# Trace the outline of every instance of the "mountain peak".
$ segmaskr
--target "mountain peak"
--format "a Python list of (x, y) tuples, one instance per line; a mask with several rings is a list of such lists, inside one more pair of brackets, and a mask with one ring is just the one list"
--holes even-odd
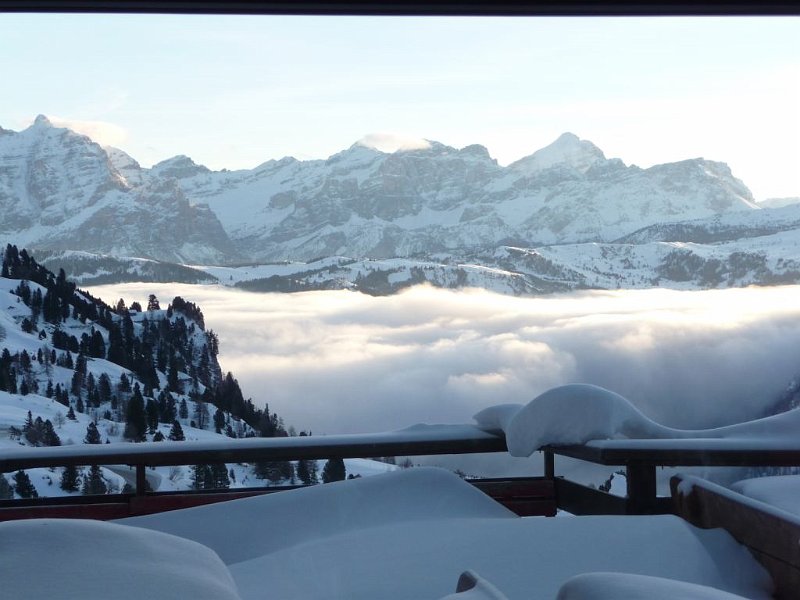
[(34, 126), (45, 127), (51, 127), (53, 126), (50, 120), (44, 114), (38, 114), (33, 123)]
[(551, 144), (513, 163), (510, 167), (520, 170), (529, 175), (560, 165), (570, 166), (583, 174), (596, 163), (606, 161), (605, 156), (601, 150), (590, 141), (582, 140), (573, 133), (567, 132), (561, 135)]
[(197, 164), (189, 157), (185, 155), (178, 155), (162, 161), (152, 167), (152, 172), (163, 177), (173, 177), (178, 179), (190, 177), (198, 174), (202, 174), (210, 172), (208, 168), (202, 165)]

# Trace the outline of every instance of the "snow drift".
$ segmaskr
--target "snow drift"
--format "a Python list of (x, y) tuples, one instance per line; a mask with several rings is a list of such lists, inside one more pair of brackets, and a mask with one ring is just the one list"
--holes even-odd
[(487, 408), (473, 416), (480, 426), (502, 429), (505, 433), (509, 452), (512, 456), (526, 457), (546, 445), (582, 444), (595, 439), (627, 438), (632, 439), (745, 438), (795, 436), (800, 429), (800, 408), (769, 417), (717, 428), (690, 430), (667, 427), (656, 422), (646, 416), (624, 397), (601, 387), (587, 384), (571, 384), (553, 388), (535, 398), (526, 405), (505, 404)]

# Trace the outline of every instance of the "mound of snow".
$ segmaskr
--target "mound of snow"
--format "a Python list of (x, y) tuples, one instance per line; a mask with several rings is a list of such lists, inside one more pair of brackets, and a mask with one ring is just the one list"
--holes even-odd
[(754, 499), (776, 507), (796, 515), (800, 515), (800, 475), (785, 475), (783, 476), (772, 476), (741, 480), (730, 486), (733, 490)]
[(663, 578), (643, 575), (623, 573), (598, 572), (578, 575), (566, 582), (559, 591), (557, 600), (616, 600), (620, 599), (631, 600), (672, 600), (679, 598), (686, 600), (743, 600), (742, 596), (706, 586)]
[(112, 598), (122, 600), (190, 598), (194, 600), (235, 600), (239, 598), (235, 584), (227, 568), (212, 550), (194, 542), (163, 533), (89, 520), (35, 519), (0, 523), (0, 579), (5, 589), (20, 597), (32, 599), (67, 598)]
[(440, 600), (508, 600), (507, 597), (489, 582), (481, 577), (473, 571), (468, 570), (461, 575), (458, 581), (455, 594), (448, 595)]
[(244, 600), (264, 599), (264, 582), (269, 582), (269, 592), (273, 598), (372, 600), (410, 600), (445, 597), (453, 592), (453, 583), (466, 568), (476, 571), (511, 600), (554, 598), (565, 581), (581, 573), (601, 571), (634, 572), (708, 586), (753, 599), (771, 598), (772, 581), (755, 559), (726, 532), (719, 530), (699, 530), (674, 515), (653, 516), (602, 516), (563, 518), (526, 518), (504, 519), (468, 518), (412, 521), (343, 532), (228, 566)]
[(516, 518), (516, 515), (449, 471), (436, 468), (417, 468), (378, 475), (183, 510), (120, 520), (125, 524), (158, 530), (191, 539), (213, 548), (227, 564), (296, 546), (309, 541), (384, 524), (462, 518)]
[(553, 388), (535, 398), (526, 405), (500, 405), (487, 408), (473, 417), (481, 427), (500, 428), (505, 432), (509, 452), (512, 456), (526, 457), (546, 445), (582, 444), (595, 439), (627, 438), (632, 439), (680, 439), (701, 438), (750, 439), (764, 437), (772, 439), (781, 437), (794, 438), (800, 429), (800, 408), (761, 419), (710, 429), (686, 430), (667, 427), (656, 422), (646, 416), (624, 397), (601, 387), (587, 384), (572, 384)]

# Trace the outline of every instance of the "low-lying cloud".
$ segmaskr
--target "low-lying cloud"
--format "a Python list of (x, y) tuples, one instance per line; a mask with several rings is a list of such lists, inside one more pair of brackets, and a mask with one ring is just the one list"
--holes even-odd
[(418, 423), (468, 423), (475, 412), (489, 405), (509, 402), (524, 403), (550, 387), (571, 382), (593, 383), (621, 393), (656, 421), (679, 427), (709, 427), (761, 416), (800, 371), (800, 286), (691, 292), (664, 290), (589, 292), (539, 298), (515, 298), (481, 290), (451, 291), (422, 286), (394, 296), (376, 298), (344, 291), (285, 294), (256, 294), (221, 287), (166, 284), (125, 284), (91, 289), (110, 304), (122, 296), (129, 303), (155, 293), (164, 305), (177, 294), (202, 306), (207, 325), (219, 334), (223, 369), (233, 371), (245, 393), (258, 404), (266, 403), (290, 425), (322, 434), (392, 430)]
[(47, 117), (54, 126), (68, 128), (78, 133), (85, 135), (102, 146), (119, 146), (128, 140), (128, 133), (126, 129), (113, 123), (102, 121), (68, 119), (52, 116)]
[(430, 142), (424, 139), (405, 135), (389, 133), (371, 133), (366, 135), (358, 141), (360, 145), (388, 153), (392, 153), (398, 151), (406, 151), (420, 149), (427, 149), (431, 147)]

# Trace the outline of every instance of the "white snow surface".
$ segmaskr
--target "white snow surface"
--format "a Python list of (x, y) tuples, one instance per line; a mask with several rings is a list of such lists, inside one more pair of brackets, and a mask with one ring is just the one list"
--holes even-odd
[[(507, 597), (493, 585), (473, 571), (469, 570), (463, 573), (459, 579), (457, 587), (457, 593), (449, 595), (440, 600), (507, 600)], [(462, 588), (462, 581), (465, 586)]]
[(736, 482), (731, 486), (732, 489), (746, 496), (794, 514), (800, 517), (800, 475), (782, 475), (780, 476), (771, 476), (747, 479)]
[(505, 404), (487, 408), (473, 416), (481, 427), (499, 427), (505, 431), (509, 453), (513, 456), (526, 457), (546, 445), (583, 444), (592, 440), (623, 438), (634, 439), (733, 439), (756, 440), (766, 438), (773, 440), (784, 438), (788, 440), (794, 439), (800, 427), (800, 408), (773, 416), (717, 428), (693, 430), (676, 429), (659, 424), (643, 414), (624, 397), (601, 387), (587, 384), (570, 384), (550, 389), (523, 406)]
[(239, 598), (234, 581), (225, 565), (212, 550), (198, 543), (163, 533), (91, 520), (67, 519), (33, 519), (0, 523), (0, 576), (5, 590), (16, 590), (15, 596), (32, 600), (57, 598), (61, 600), (112, 598), (122, 600), (190, 598), (194, 600), (235, 600)]
[(379, 475), (244, 499), (233, 504), (227, 503), (202, 506), (184, 510), (125, 519), (119, 522), (166, 532), (191, 539), (214, 548), (227, 564), (243, 562), (270, 553), (296, 547), (316, 540), (390, 523), (478, 518), (513, 519), (517, 516), (472, 486), (465, 484), (451, 472), (435, 468), (415, 468), (394, 473), (392, 477)]
[(623, 573), (597, 572), (581, 574), (567, 581), (558, 593), (557, 600), (674, 600), (678, 598), (686, 600), (732, 600), (744, 598), (742, 596), (705, 586), (658, 577)]
[(438, 598), (452, 594), (460, 573), (473, 569), (511, 600), (554, 597), (564, 582), (582, 572), (618, 571), (663, 577), (715, 588), (754, 599), (770, 597), (772, 582), (755, 560), (723, 530), (699, 530), (675, 516), (611, 516), (556, 519), (515, 517), (450, 473), (439, 469), (412, 469), (366, 478), (121, 521), (127, 524), (183, 535), (208, 546), (228, 565), (242, 598), (318, 599), (383, 600)]

